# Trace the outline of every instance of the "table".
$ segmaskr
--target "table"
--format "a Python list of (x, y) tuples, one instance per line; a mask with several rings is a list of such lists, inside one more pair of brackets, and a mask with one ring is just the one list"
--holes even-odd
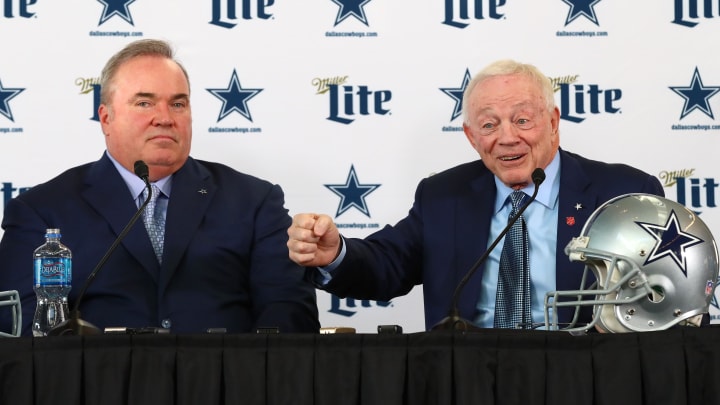
[(592, 404), (596, 405), (641, 404), (699, 405), (720, 404), (720, 327), (712, 326), (700, 329), (676, 329), (660, 332), (575, 336), (560, 332), (491, 329), (468, 333), (446, 331), (394, 335), (380, 334), (144, 335), (118, 335), (0, 339), (0, 404), (290, 404), (297, 405), (388, 404)]

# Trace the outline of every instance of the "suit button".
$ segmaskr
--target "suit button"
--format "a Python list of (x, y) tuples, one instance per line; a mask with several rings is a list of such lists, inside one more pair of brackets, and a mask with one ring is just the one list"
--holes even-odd
[(166, 319), (162, 320), (161, 324), (163, 328), (170, 329), (172, 325), (172, 323), (170, 319)]

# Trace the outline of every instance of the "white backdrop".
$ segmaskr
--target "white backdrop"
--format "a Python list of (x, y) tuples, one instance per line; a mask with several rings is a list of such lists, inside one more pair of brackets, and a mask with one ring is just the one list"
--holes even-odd
[[(69, 167), (99, 158), (105, 147), (95, 116), (98, 73), (109, 56), (135, 38), (169, 39), (190, 74), (194, 120), (193, 157), (218, 161), (282, 185), (291, 214), (313, 210), (331, 214), (347, 236), (365, 236), (377, 227), (400, 220), (409, 210), (417, 181), (431, 173), (477, 158), (461, 131), (456, 113), (466, 73), (471, 75), (495, 59), (510, 58), (535, 64), (558, 83), (557, 100), (562, 107), (561, 146), (594, 159), (630, 164), (660, 177), (668, 197), (692, 207), (718, 233), (720, 219), (716, 201), (720, 126), (714, 115), (720, 111), (720, 59), (713, 44), (720, 33), (720, 4), (696, 0), (174, 0), (6, 0), (0, 3), (0, 185), (3, 204), (24, 189), (48, 179)], [(324, 326), (353, 326), (361, 332), (374, 332), (378, 324), (399, 324), (408, 332), (424, 330), (421, 290), (387, 303), (340, 300), (319, 292), (320, 319)], [(711, 311), (715, 318), (720, 312), (715, 302)]]

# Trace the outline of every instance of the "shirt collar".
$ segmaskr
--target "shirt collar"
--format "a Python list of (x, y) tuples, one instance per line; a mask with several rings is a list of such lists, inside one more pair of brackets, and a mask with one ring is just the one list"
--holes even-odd
[[(112, 157), (110, 153), (106, 150), (106, 154), (109, 158), (127, 185), (134, 199), (138, 200), (141, 196), (145, 188), (145, 182), (133, 173), (128, 170)], [(167, 176), (152, 183), (158, 186), (162, 193), (169, 198), (172, 184), (172, 176)]]
[[(557, 151), (552, 161), (544, 170), (546, 178), (540, 186), (535, 200), (550, 209), (553, 209), (557, 203), (559, 192), (559, 181), (560, 159), (559, 151)], [(513, 189), (507, 186), (495, 175), (496, 190), (495, 213), (499, 213)], [(530, 184), (522, 189), (528, 196), (532, 196), (534, 189), (534, 184)]]

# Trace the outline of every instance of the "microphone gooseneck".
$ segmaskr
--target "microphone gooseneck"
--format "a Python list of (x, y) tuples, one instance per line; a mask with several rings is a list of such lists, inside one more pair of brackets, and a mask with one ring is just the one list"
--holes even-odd
[(492, 251), (500, 241), (509, 231), (512, 226), (520, 217), (525, 210), (536, 198), (540, 185), (545, 179), (546, 175), (542, 168), (536, 168), (532, 173), (531, 177), (534, 184), (534, 190), (532, 195), (528, 200), (508, 222), (506, 226), (484, 253), (470, 268), (457, 286), (453, 294), (449, 315), (433, 326), (431, 330), (466, 330), (475, 328), (471, 323), (459, 316), (458, 302), (460, 295), (466, 285), (472, 276), (481, 266), (487, 259)]
[(148, 191), (148, 196), (112, 244), (87, 278), (66, 321), (60, 323), (49, 330), (47, 336), (72, 335), (86, 335), (101, 334), (100, 329), (88, 322), (81, 319), (79, 310), (80, 304), (88, 288), (91, 284), (99, 271), (114, 251), (130, 230), (141, 214), (151, 199), (152, 189), (149, 180), (149, 170), (147, 165), (141, 160), (137, 160), (134, 165), (134, 173), (145, 182), (145, 186)]

